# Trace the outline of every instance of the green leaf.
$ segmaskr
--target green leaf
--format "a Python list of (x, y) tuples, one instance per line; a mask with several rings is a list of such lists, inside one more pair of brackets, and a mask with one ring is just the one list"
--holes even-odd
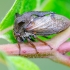
[(40, 70), (35, 64), (23, 57), (24, 58), (17, 56), (12, 56), (14, 57), (9, 57), (10, 59), (16, 67), (17, 69), (18, 70)]
[(69, 15), (70, 11), (69, 7), (70, 5), (70, 0), (57, 0), (59, 1), (55, 0), (48, 0), (48, 2), (43, 8), (44, 11), (48, 10), (48, 11), (52, 10), (54, 12), (65, 16), (69, 18), (70, 18), (70, 13)]
[(6, 53), (0, 52), (0, 69), (5, 70), (16, 70), (15, 66), (14, 65), (5, 54)]
[[(23, 14), (24, 12), (31, 11), (36, 11), (34, 10), (39, 11), (52, 11), (58, 14), (64, 15), (65, 16), (69, 18), (70, 18), (70, 8), (69, 10), (70, 5), (70, 1), (68, 0), (59, 0), (57, 3), (57, 0), (15, 0), (15, 1), (13, 5), (2, 21), (0, 25), (0, 36), (1, 38), (5, 38), (7, 40), (12, 43), (16, 43), (17, 42), (14, 36), (13, 31), (13, 27), (15, 19), (15, 13)], [(54, 37), (52, 36), (52, 35), (48, 37), (50, 38)], [(46, 40), (44, 38), (41, 39)]]
[(15, 17), (15, 13), (17, 13), (21, 14), (28, 11), (33, 10), (36, 6), (36, 0), (31, 1), (33, 0), (16, 0), (13, 5), (12, 7), (6, 16), (1, 23), (2, 28), (1, 26), (0, 30), (2, 30), (11, 26), (14, 24)]
[[(0, 65), (1, 67), (0, 68), (3, 70), (39, 70), (39, 69), (35, 64), (23, 57), (23, 58), (19, 56), (7, 56), (5, 53), (1, 52), (0, 53)], [(5, 68), (4, 69), (4, 67), (5, 67)]]
[(15, 13), (17, 13), (21, 14), (28, 11), (34, 10), (36, 6), (36, 0), (31, 1), (33, 0), (16, 0), (11, 8), (5, 17), (2, 21), (0, 25), (0, 37), (4, 38), (9, 41), (12, 42), (16, 42), (16, 41), (13, 34), (13, 26), (15, 18)]

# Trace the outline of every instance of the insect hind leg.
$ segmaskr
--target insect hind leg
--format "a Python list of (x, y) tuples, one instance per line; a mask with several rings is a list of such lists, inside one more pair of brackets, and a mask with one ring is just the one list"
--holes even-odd
[(47, 43), (43, 41), (36, 36), (34, 34), (34, 38), (35, 38), (39, 41), (45, 44), (46, 46), (47, 44)]
[(54, 49), (44, 41), (43, 41), (36, 36), (34, 34), (34, 38), (35, 38), (39, 41), (45, 44), (46, 45), (47, 45), (52, 49), (50, 50)]

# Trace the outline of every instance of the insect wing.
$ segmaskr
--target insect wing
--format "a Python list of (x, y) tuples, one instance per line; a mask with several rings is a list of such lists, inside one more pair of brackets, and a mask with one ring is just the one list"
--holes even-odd
[(63, 16), (55, 14), (53, 19), (50, 15), (42, 17), (38, 17), (34, 19), (34, 21), (29, 24), (27, 28), (28, 28), (28, 31), (34, 31), (38, 33), (39, 34), (47, 34), (45, 35), (50, 34), (52, 34), (60, 32), (64, 30), (70, 26), (70, 20), (67, 18)]

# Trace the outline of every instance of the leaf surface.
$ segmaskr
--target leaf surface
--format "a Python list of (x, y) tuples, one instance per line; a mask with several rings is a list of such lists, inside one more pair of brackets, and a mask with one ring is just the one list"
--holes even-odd
[[(70, 18), (70, 11), (69, 7), (70, 5), (70, 1), (68, 0), (59, 0), (58, 2), (55, 0), (15, 0), (14, 4), (13, 5), (9, 11), (1, 22), (0, 27), (0, 36), (1, 38), (5, 38), (7, 40), (12, 43), (16, 43), (17, 42), (14, 36), (13, 31), (13, 27), (15, 19), (15, 13), (23, 14), (24, 13), (30, 11), (52, 11), (58, 14), (61, 14), (69, 18)], [(52, 36), (52, 35), (48, 37), (50, 38), (54, 37)], [(43, 41), (44, 39), (45, 41), (45, 39), (41, 37)]]

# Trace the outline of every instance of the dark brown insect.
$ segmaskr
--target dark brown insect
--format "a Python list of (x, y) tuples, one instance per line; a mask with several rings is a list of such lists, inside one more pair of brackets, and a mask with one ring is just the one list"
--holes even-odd
[(52, 34), (58, 33), (64, 30), (69, 27), (70, 24), (69, 21), (70, 23), (69, 19), (61, 15), (55, 14), (52, 12), (47, 12), (37, 11), (33, 11), (31, 12), (27, 12), (22, 15), (16, 14), (16, 18), (14, 26), (14, 34), (18, 42), (19, 50), (20, 48), (20, 43), (25, 41), (26, 39), (32, 46), (33, 47), (36, 49), (36, 53), (37, 51), (37, 50), (35, 46), (32, 42), (32, 37), (42, 42), (47, 45), (47, 43), (39, 39), (36, 35), (40, 35), (45, 37), (46, 36)]

